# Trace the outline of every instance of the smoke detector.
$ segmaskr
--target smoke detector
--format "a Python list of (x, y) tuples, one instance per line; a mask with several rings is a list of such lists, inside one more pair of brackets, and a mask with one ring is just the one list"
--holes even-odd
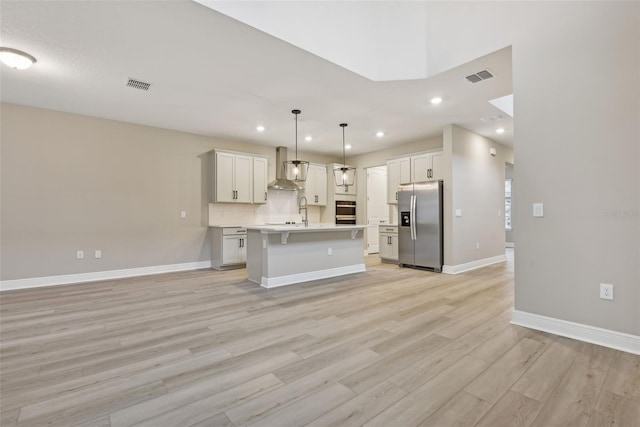
[(485, 80), (492, 78), (494, 75), (490, 70), (486, 69), (465, 77), (468, 81), (472, 83), (476, 83)]
[(130, 78), (129, 78), (126, 84), (127, 87), (131, 87), (137, 89), (147, 91), (150, 87), (151, 84), (138, 80)]

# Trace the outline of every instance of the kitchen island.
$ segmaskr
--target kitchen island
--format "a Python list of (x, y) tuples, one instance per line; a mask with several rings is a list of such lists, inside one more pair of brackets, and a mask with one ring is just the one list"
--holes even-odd
[(348, 225), (316, 224), (307, 226), (301, 225), (255, 226), (247, 226), (247, 271), (249, 280), (259, 284), (266, 288), (270, 288), (366, 271), (364, 257), (364, 225)]

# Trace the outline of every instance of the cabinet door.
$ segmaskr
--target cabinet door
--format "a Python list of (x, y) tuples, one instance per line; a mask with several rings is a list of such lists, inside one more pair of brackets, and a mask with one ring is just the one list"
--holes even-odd
[[(238, 236), (233, 235), (229, 236), (223, 236), (222, 255), (222, 265), (242, 263), (245, 262), (242, 258), (242, 239), (246, 240), (246, 236)], [(246, 251), (245, 253), (245, 261), (246, 259)]]
[(431, 170), (432, 168), (431, 176), (430, 180), (440, 180), (444, 179), (445, 161), (444, 154), (443, 152), (431, 153)]
[(268, 163), (266, 158), (254, 157), (253, 160), (253, 197), (252, 202), (258, 204), (263, 204), (267, 202), (267, 167)]
[(384, 233), (380, 233), (379, 236), (379, 254), (380, 258), (384, 258), (387, 259), (391, 258), (392, 252), (391, 253), (390, 236), (392, 235)]
[(391, 245), (390, 243), (391, 248), (390, 249), (391, 255), (389, 258), (394, 260), (398, 260), (398, 235), (396, 234), (392, 234), (394, 235), (390, 235), (390, 239)]
[(314, 167), (314, 196), (315, 204), (319, 206), (326, 206), (327, 202), (327, 170), (326, 166), (319, 165)]
[(305, 180), (304, 185), (304, 194), (307, 200), (307, 204), (311, 206), (316, 204), (315, 200), (316, 190), (316, 165), (309, 165), (306, 182)]
[(235, 202), (234, 181), (234, 171), (235, 155), (227, 153), (216, 152), (215, 157), (215, 202)]
[(410, 158), (403, 158), (398, 160), (399, 162), (399, 184), (405, 184), (411, 182), (411, 163)]
[(235, 155), (234, 185), (235, 192), (236, 195), (235, 202), (240, 203), (252, 203), (252, 186), (253, 180), (252, 176), (253, 156)]
[(400, 165), (398, 160), (392, 160), (387, 162), (387, 204), (397, 204), (398, 188), (400, 181)]
[(430, 180), (431, 158), (431, 154), (422, 154), (411, 158), (411, 168), (412, 182), (420, 182)]

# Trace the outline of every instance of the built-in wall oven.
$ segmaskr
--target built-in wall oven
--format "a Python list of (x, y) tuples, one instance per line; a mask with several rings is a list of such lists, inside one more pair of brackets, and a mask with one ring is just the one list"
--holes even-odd
[(356, 224), (356, 201), (344, 201), (336, 200), (335, 205), (336, 219), (335, 223), (338, 225), (345, 225)]

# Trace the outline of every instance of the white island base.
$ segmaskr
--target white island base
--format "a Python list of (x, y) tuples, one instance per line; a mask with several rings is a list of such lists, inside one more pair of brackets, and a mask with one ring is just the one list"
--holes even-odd
[(366, 271), (364, 260), (364, 243), (363, 238), (365, 226), (310, 225), (309, 227), (299, 226), (255, 226), (247, 227), (247, 270), (249, 280), (266, 288), (270, 288)]

